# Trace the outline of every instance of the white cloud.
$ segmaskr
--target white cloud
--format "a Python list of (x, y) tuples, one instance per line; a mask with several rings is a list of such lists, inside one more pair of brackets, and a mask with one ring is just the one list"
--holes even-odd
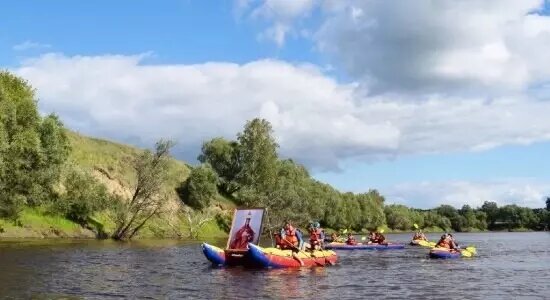
[(350, 159), (372, 160), (400, 155), (457, 151), (478, 151), (508, 144), (527, 144), (538, 141), (550, 140), (549, 101), (533, 100), (521, 94), (490, 99), (461, 97), (384, 95), (365, 97), (358, 93), (356, 84), (342, 84), (323, 74), (317, 66), (293, 64), (274, 60), (262, 60), (240, 65), (231, 63), (208, 63), (192, 65), (158, 65), (141, 63), (147, 55), (130, 56), (116, 55), (70, 57), (59, 54), (48, 54), (25, 62), (14, 71), (27, 79), (38, 91), (42, 111), (56, 111), (69, 126), (85, 133), (118, 139), (139, 144), (148, 144), (160, 137), (176, 138), (179, 142), (179, 152), (187, 154), (186, 159), (197, 157), (202, 141), (217, 136), (234, 137), (246, 120), (259, 116), (272, 121), (283, 155), (295, 158), (311, 167), (334, 169), (341, 160)]
[(307, 16), (320, 2), (320, 0), (267, 0), (259, 1), (235, 0), (235, 8), (239, 13), (239, 15), (244, 14), (255, 20), (267, 21), (269, 24), (265, 30), (259, 35), (260, 39), (265, 39), (270, 40), (280, 47), (284, 44), (286, 39), (289, 34), (294, 33), (293, 26), (296, 20)]
[(326, 18), (316, 36), (319, 48), (329, 54), (372, 92), (430, 92), (463, 94), (467, 93), (496, 94), (520, 90), (532, 84), (550, 79), (550, 60), (545, 53), (550, 53), (550, 17), (529, 13), (543, 6), (543, 1), (537, 0), (516, 1), (512, 0), (496, 1), (477, 0), (457, 2), (453, 1), (349, 1), (341, 1), (339, 6), (327, 9)]
[(51, 45), (47, 44), (40, 43), (31, 41), (29, 40), (27, 40), (19, 44), (13, 46), (12, 49), (16, 51), (24, 51), (34, 49), (46, 49), (51, 48)]
[(550, 183), (530, 178), (515, 178), (507, 179), (475, 182), (465, 181), (427, 182), (403, 183), (381, 191), (386, 195), (389, 203), (402, 203), (413, 207), (424, 208), (432, 208), (444, 204), (449, 204), (459, 208), (466, 203), (474, 207), (478, 207), (482, 205), (484, 201), (493, 201), (499, 204), (499, 206), (513, 204), (535, 208), (540, 208), (545, 206), (545, 197), (550, 194)]
[[(541, 0), (471, 0), (467, 1), (441, 0), (367, 1), (359, 0), (277, 1), (265, 0), (260, 2), (252, 15), (259, 15), (272, 24), (260, 35), (269, 37), (281, 46), (289, 32), (301, 31), (316, 32), (314, 39), (321, 52), (327, 54), (371, 93), (400, 92), (425, 92), (429, 93), (502, 95), (509, 91), (518, 91), (538, 82), (550, 80), (550, 60), (547, 54), (550, 50), (550, 17), (536, 14), (545, 3)], [(304, 29), (303, 19), (313, 14), (320, 7), (320, 20), (312, 24), (322, 24), (317, 27)]]

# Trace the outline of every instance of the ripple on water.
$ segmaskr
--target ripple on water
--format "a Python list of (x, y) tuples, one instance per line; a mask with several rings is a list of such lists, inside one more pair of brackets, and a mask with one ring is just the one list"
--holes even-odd
[[(479, 234), (456, 234), (464, 245), (473, 244), (477, 246), (479, 255), (472, 259), (442, 260), (429, 259), (425, 248), (410, 248), (392, 251), (358, 251), (340, 252), (338, 266), (327, 268), (280, 270), (247, 270), (240, 268), (213, 268), (209, 266), (202, 254), (199, 244), (180, 243), (138, 243), (124, 244), (104, 242), (76, 242), (58, 244), (53, 242), (0, 243), (0, 295), (6, 297), (48, 299), (57, 297), (100, 299), (133, 298), (256, 299), (294, 299), (307, 298), (344, 300), (369, 297), (391, 299), (413, 298), (430, 299), (444, 298), (467, 299), (543, 299), (550, 294), (550, 255), (550, 236), (545, 233), (483, 233)], [(392, 240), (406, 242), (410, 235), (389, 235)]]

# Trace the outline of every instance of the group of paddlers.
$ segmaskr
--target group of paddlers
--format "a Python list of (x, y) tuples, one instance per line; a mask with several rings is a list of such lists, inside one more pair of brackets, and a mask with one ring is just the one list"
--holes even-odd
[[(442, 248), (444, 248), (453, 250), (457, 250), (460, 248), (459, 247), (454, 237), (451, 233), (446, 233), (441, 236), (439, 240), (435, 245), (435, 247)], [(418, 231), (414, 234), (413, 239), (413, 241), (424, 241), (428, 242), (428, 240), (424, 233), (422, 231)]]
[[(371, 231), (366, 239), (368, 240), (362, 244), (380, 244), (384, 245), (387, 244), (386, 238), (381, 232), (377, 231)], [(335, 242), (344, 243), (348, 245), (358, 245), (362, 243), (358, 242), (352, 233), (348, 233), (347, 238), (345, 239), (340, 237), (337, 233), (333, 233), (331, 236), (331, 241)]]
[(325, 236), (324, 230), (320, 226), (319, 222), (311, 223), (308, 229), (310, 237), (309, 244), (307, 248), (303, 238), (303, 234), (301, 230), (293, 226), (290, 221), (287, 221), (279, 232), (275, 234), (275, 241), (277, 248), (284, 250), (293, 250), (297, 251), (304, 250), (319, 250), (323, 248)]
[[(285, 250), (296, 250), (294, 251), (308, 250), (312, 251), (317, 250), (322, 250), (325, 242), (338, 242), (345, 243), (349, 245), (356, 245), (360, 244), (356, 239), (352, 233), (348, 234), (346, 239), (342, 238), (336, 233), (331, 234), (330, 238), (327, 238), (324, 231), (318, 222), (310, 223), (308, 230), (309, 234), (309, 246), (304, 242), (302, 230), (295, 228), (288, 220), (279, 232), (275, 234), (275, 241), (278, 248)], [(363, 244), (388, 244), (385, 237), (380, 231), (371, 231), (368, 237), (368, 241)]]

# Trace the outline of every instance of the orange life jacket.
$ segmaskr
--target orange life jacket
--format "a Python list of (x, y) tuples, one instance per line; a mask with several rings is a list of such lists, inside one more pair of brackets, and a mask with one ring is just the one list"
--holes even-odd
[(451, 246), (448, 240), (446, 239), (442, 240), (441, 240), (437, 243), (436, 247), (447, 248), (447, 249), (451, 249)]
[[(297, 237), (296, 234), (296, 230), (293, 226), (289, 226), (289, 228), (287, 229), (285, 229), (285, 235), (284, 239), (288, 242), (292, 244), (294, 246), (298, 246), (299, 242)], [(287, 245), (288, 247), (288, 243), (286, 243)], [(283, 243), (285, 243), (284, 241)]]

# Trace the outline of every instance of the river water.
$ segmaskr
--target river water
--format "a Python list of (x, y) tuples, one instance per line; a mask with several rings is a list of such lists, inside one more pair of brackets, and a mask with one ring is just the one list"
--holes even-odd
[[(473, 244), (477, 246), (478, 256), (472, 259), (436, 260), (427, 258), (427, 249), (408, 247), (404, 250), (339, 252), (339, 263), (335, 266), (325, 268), (274, 270), (250, 270), (239, 268), (212, 268), (203, 256), (198, 243), (163, 241), (120, 243), (108, 241), (0, 241), (0, 294), (2, 298), (27, 299), (73, 298), (98, 299), (136, 298), (151, 299), (247, 299), (268, 298), (345, 299), (374, 298), (397, 299), (405, 298), (422, 299), (550, 299), (550, 233), (489, 233), (455, 234), (461, 245)], [(408, 242), (410, 234), (391, 234), (387, 237), (393, 242)], [(438, 235), (427, 235), (431, 239), (436, 239)]]

